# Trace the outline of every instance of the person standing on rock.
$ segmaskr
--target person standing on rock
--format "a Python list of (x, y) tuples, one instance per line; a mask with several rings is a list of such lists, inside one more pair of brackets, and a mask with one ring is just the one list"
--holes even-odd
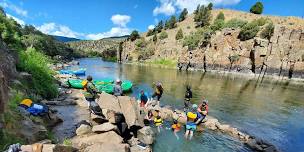
[(153, 81), (154, 89), (154, 94), (153, 92), (152, 98), (155, 99), (156, 98), (158, 106), (159, 104), (160, 106), (159, 101), (160, 103), (160, 99), (162, 96), (163, 92), (163, 88), (161, 83), (159, 81), (156, 85)]
[(84, 85), (84, 94), (86, 101), (87, 99), (88, 105), (89, 107), (91, 104), (91, 102), (95, 102), (95, 99), (98, 98), (98, 92), (99, 92), (96, 87), (93, 83), (92, 80), (93, 80), (92, 76), (88, 75), (90, 76), (87, 76), (87, 81), (85, 81), (83, 87)]
[(146, 107), (146, 105), (148, 101), (148, 97), (147, 93), (143, 92), (145, 91), (143, 90), (142, 89), (139, 95), (138, 100), (140, 100), (140, 107)]
[(192, 99), (192, 91), (190, 86), (188, 85), (187, 85), (185, 94), (184, 105), (184, 111), (187, 111), (191, 103), (190, 104), (190, 100)]
[(117, 79), (116, 82), (115, 87), (114, 85), (113, 92), (114, 96), (122, 96), (123, 94), (122, 85), (121, 87), (122, 81), (119, 79)]
[(185, 138), (191, 140), (193, 136), (194, 131), (198, 128), (197, 127), (196, 123), (195, 123), (198, 117), (198, 113), (196, 112), (197, 110), (197, 105), (195, 104), (193, 104), (192, 109), (191, 111), (186, 112), (187, 119), (186, 126)]

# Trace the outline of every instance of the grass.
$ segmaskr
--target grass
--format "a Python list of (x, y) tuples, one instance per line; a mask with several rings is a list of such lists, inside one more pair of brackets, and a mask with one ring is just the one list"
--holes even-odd
[(63, 142), (63, 145), (70, 146), (72, 146), (72, 141), (69, 139), (65, 138)]
[(172, 68), (176, 67), (177, 63), (177, 62), (176, 60), (166, 59), (158, 59), (160, 60), (155, 60), (146, 62), (147, 64), (154, 65), (159, 65), (167, 67)]

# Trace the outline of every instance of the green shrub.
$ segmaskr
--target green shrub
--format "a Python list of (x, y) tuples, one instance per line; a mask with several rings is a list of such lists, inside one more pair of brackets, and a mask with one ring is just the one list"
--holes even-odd
[(149, 29), (146, 35), (146, 37), (148, 37), (154, 34), (155, 33), (155, 29)]
[(225, 20), (225, 16), (223, 12), (222, 11), (220, 12), (219, 13), (216, 18), (215, 20)]
[(261, 31), (260, 36), (262, 38), (264, 38), (270, 40), (271, 37), (273, 36), (274, 30), (275, 27), (274, 27), (273, 23), (270, 23)]
[(212, 31), (209, 29), (208, 28), (206, 29), (200, 28), (202, 29), (198, 29), (197, 32), (193, 33), (189, 33), (191, 34), (185, 37), (183, 42), (183, 46), (188, 46), (188, 49), (192, 50), (193, 49), (194, 49), (199, 46), (199, 43), (202, 47), (206, 47), (210, 42)]
[(143, 48), (147, 45), (146, 41), (142, 38), (140, 39), (138, 39), (135, 43), (136, 47), (139, 48)]
[(63, 145), (68, 146), (72, 146), (72, 141), (69, 139), (65, 138), (63, 142)]
[(183, 37), (183, 33), (182, 29), (179, 29), (176, 35), (175, 39), (178, 40), (182, 39)]
[(253, 22), (259, 26), (261, 26), (265, 25), (268, 21), (268, 19), (264, 18), (260, 18), (258, 19), (257, 19), (253, 21), (251, 22)]
[(238, 36), (239, 39), (243, 41), (251, 39), (255, 37), (259, 31), (259, 27), (256, 22), (252, 22), (248, 23), (244, 26), (242, 28)]
[(138, 32), (138, 31), (135, 30), (131, 32), (133, 33), (130, 34), (130, 40), (133, 41), (139, 38), (140, 36)]
[(225, 22), (224, 28), (241, 28), (248, 23), (247, 22), (247, 21), (242, 20), (234, 18), (234, 19), (229, 20), (226, 24)]
[(256, 4), (252, 6), (250, 10), (251, 13), (256, 14), (262, 14), (263, 10), (263, 8), (264, 8), (262, 3), (260, 2), (256, 2), (258, 3), (254, 3)]
[(224, 20), (218, 19), (219, 20), (215, 20), (213, 24), (214, 25), (212, 25), (209, 27), (213, 30), (211, 31), (215, 31), (223, 29), (223, 28), (225, 24)]
[(164, 31), (162, 31), (159, 36), (160, 41), (161, 40), (165, 40), (164, 39), (168, 38), (168, 34)]
[(19, 56), (20, 60), (17, 66), (18, 66), (19, 70), (25, 71), (31, 74), (32, 76), (33, 81), (31, 85), (29, 87), (35, 92), (43, 97), (48, 99), (53, 98), (57, 96), (58, 92), (56, 85), (54, 84), (54, 80), (52, 76), (52, 71), (48, 68), (48, 64), (52, 62), (51, 61), (48, 57), (32, 48), (29, 48), (25, 51), (21, 51), (19, 52)]

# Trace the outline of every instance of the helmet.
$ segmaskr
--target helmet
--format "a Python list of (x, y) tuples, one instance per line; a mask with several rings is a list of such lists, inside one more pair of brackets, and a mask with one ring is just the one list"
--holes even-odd
[(193, 109), (197, 109), (198, 108), (197, 104), (193, 104), (192, 107)]
[(122, 81), (120, 79), (116, 79), (116, 83), (120, 83)]
[(162, 86), (161, 82), (159, 82), (155, 85), (159, 87), (160, 86)]
[(92, 79), (93, 79), (91, 75), (88, 75), (87, 78), (88, 81), (92, 81)]

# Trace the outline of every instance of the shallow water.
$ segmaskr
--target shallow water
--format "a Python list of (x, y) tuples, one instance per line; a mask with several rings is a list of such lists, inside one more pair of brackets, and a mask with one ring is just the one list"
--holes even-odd
[[(280, 83), (276, 81), (268, 81), (266, 80), (262, 83), (258, 83), (254, 80), (236, 78), (232, 76), (223, 76), (199, 72), (180, 72), (175, 70), (133, 65), (121, 65), (109, 62), (105, 62), (97, 58), (92, 59), (80, 59), (80, 67), (87, 68), (87, 74), (92, 75), (94, 79), (109, 78), (118, 78), (131, 80), (134, 84), (133, 91), (130, 95), (137, 96), (138, 92), (142, 89), (152, 93), (151, 83), (159, 81), (162, 82), (165, 90), (164, 95), (161, 100), (161, 104), (166, 105), (171, 105), (180, 109), (183, 104), (183, 98), (186, 84), (191, 84), (194, 97), (193, 102), (198, 102), (203, 95), (209, 99), (210, 115), (218, 118), (220, 122), (226, 123), (238, 128), (243, 131), (255, 136), (263, 139), (275, 145), (282, 151), (304, 151), (304, 92), (304, 85), (300, 86), (292, 86), (287, 83)], [(207, 131), (200, 133), (195, 133), (193, 141), (185, 141), (182, 137), (183, 132), (180, 132), (181, 139), (177, 140), (170, 130), (164, 130), (157, 136), (157, 140), (152, 149), (157, 152), (166, 151), (230, 151), (251, 151), (239, 142), (239, 141), (230, 137), (217, 132)]]

